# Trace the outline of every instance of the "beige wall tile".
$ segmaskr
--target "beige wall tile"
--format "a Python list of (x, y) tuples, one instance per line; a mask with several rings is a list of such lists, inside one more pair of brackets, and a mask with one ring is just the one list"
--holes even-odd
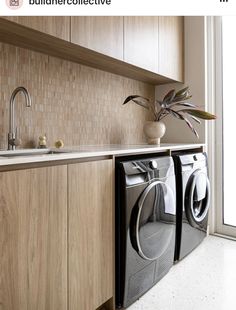
[(145, 142), (143, 131), (143, 122), (151, 117), (140, 107), (134, 104), (122, 106), (124, 98), (131, 94), (139, 94), (153, 99), (155, 94), (154, 86), (70, 62), (10, 45), (0, 43), (0, 132), (0, 148), (6, 148), (9, 119), (9, 102), (12, 91), (18, 86), (24, 86), (29, 90), (32, 100), (32, 108), (26, 109), (23, 103), (23, 95), (18, 95), (15, 106), (16, 116), (16, 125), (19, 129), (23, 147), (31, 147), (37, 145), (39, 135), (46, 133), (48, 138), (48, 145), (52, 146), (56, 139), (63, 139), (66, 145), (128, 143), (132, 144)]

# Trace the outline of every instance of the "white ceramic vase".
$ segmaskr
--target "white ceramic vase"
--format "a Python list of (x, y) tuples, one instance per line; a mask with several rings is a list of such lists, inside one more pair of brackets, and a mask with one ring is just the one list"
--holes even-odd
[(166, 129), (166, 127), (164, 123), (160, 121), (147, 121), (144, 125), (144, 132), (149, 144), (158, 145), (160, 145), (160, 139), (164, 136)]

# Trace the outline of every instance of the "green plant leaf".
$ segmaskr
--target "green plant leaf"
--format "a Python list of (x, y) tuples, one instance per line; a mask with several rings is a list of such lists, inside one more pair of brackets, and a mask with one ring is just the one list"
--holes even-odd
[(169, 103), (172, 102), (172, 101), (175, 96), (175, 89), (173, 89), (169, 91), (165, 96), (163, 100), (163, 102)]
[(168, 108), (166, 109), (169, 113), (170, 114), (178, 119), (183, 120), (184, 120), (184, 117), (179, 113), (177, 112), (179, 111), (175, 111), (171, 109)]
[(192, 108), (198, 107), (194, 104), (185, 102), (176, 102), (171, 104), (168, 106), (172, 108), (173, 107), (179, 106), (194, 107)]
[(189, 93), (189, 86), (188, 86), (184, 88), (179, 90), (176, 94), (174, 98), (173, 97), (173, 102), (176, 102), (186, 100), (192, 97)]
[(174, 102), (181, 102), (189, 99), (192, 98), (192, 94), (191, 96), (188, 92), (180, 96), (174, 98), (173, 101)]
[(133, 100), (133, 99), (140, 98), (141, 98), (147, 101), (148, 103), (149, 101), (149, 99), (139, 95), (130, 95), (132, 96), (128, 96), (123, 103), (124, 104), (125, 104)]
[(209, 120), (213, 120), (216, 119), (216, 116), (208, 112), (202, 110), (192, 109), (185, 109), (177, 111), (180, 112), (187, 113), (191, 115), (192, 115), (201, 119)]
[(190, 115), (189, 116), (189, 117), (199, 124), (201, 124), (201, 122), (197, 117)]
[(149, 107), (144, 103), (135, 99), (132, 99), (132, 101), (138, 105), (139, 105), (147, 109), (149, 109)]
[(199, 138), (199, 134), (198, 133), (193, 126), (189, 120), (185, 117), (184, 118), (183, 116), (184, 120), (193, 133), (194, 133), (197, 138)]
[(175, 97), (181, 96), (189, 90), (189, 86), (186, 87), (182, 89), (181, 89), (177, 92), (176, 93)]
[(193, 133), (194, 133), (197, 138), (199, 138), (198, 132), (195, 129), (189, 120), (180, 113), (178, 112), (180, 111), (175, 111), (170, 109), (166, 109), (170, 114), (178, 119), (185, 121), (185, 122)]
[[(142, 96), (136, 95), (130, 95), (132, 96), (128, 96), (123, 103), (123, 105), (131, 101), (135, 103), (140, 106), (144, 107), (145, 109), (149, 109), (148, 102), (149, 104), (149, 99)], [(138, 100), (139, 97), (142, 100)], [(145, 101), (142, 101), (143, 100)]]

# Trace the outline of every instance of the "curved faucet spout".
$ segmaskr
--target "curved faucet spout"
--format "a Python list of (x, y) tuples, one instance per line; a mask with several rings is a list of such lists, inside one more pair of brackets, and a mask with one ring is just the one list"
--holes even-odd
[(26, 102), (26, 107), (31, 107), (31, 98), (29, 93), (26, 88), (21, 86), (22, 87), (17, 87), (13, 92), (10, 99), (10, 105), (9, 124), (8, 143), (8, 150), (13, 149), (15, 149), (15, 147), (18, 143), (17, 144), (15, 125), (15, 115), (14, 108), (15, 98), (18, 93), (21, 92), (24, 94)]

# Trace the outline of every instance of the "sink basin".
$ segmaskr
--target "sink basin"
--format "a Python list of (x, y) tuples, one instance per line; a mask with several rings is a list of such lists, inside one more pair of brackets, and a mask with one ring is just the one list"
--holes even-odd
[(0, 151), (0, 158), (3, 157), (16, 157), (23, 156), (21, 157), (28, 156), (32, 156), (47, 155), (71, 153), (72, 152), (67, 150), (49, 149), (23, 149), (21, 150), (16, 150)]

